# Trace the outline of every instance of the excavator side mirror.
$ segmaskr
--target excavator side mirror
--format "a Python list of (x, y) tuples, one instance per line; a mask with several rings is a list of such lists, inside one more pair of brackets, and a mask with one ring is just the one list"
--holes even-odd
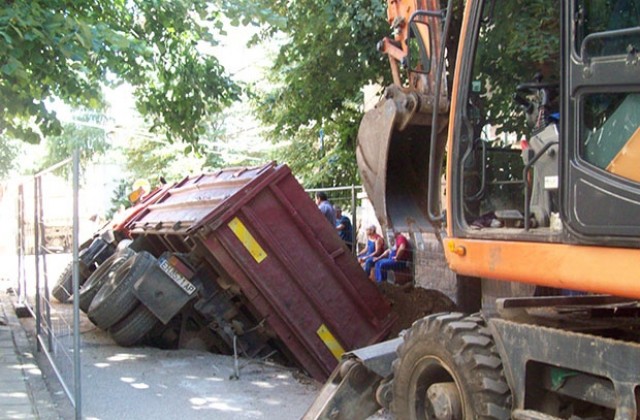
[(432, 27), (427, 23), (422, 21), (412, 20), (410, 23), (409, 37), (407, 41), (408, 50), (407, 59), (407, 66), (409, 71), (417, 73), (426, 74), (430, 73), (431, 67), (433, 46), (432, 43)]

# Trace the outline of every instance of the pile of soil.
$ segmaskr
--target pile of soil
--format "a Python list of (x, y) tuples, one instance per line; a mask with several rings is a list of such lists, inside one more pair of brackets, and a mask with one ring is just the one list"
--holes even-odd
[(398, 320), (393, 327), (388, 338), (396, 338), (401, 331), (410, 327), (414, 321), (434, 313), (453, 311), (455, 310), (455, 305), (447, 296), (440, 292), (435, 290), (429, 290), (419, 287), (415, 287), (411, 284), (399, 286), (391, 283), (380, 283), (379, 289), (391, 303), (393, 312), (398, 315)]

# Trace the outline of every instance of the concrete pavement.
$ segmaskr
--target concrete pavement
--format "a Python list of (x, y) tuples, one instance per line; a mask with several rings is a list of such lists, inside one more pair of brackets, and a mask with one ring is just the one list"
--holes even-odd
[[(235, 361), (233, 357), (193, 350), (163, 350), (147, 346), (128, 348), (118, 347), (107, 333), (95, 328), (83, 314), (81, 318), (82, 362), (82, 418), (94, 420), (133, 420), (146, 419), (183, 420), (213, 418), (222, 420), (255, 419), (300, 419), (319, 391), (319, 385), (297, 370), (255, 360), (239, 359), (240, 379), (233, 379)], [(6, 288), (0, 278), (0, 317), (9, 325), (1, 326), (0, 343), (3, 357), (0, 372), (0, 419), (34, 419), (45, 420), (74, 419), (75, 412), (62, 390), (43, 352), (36, 352), (34, 337), (34, 319), (17, 319), (13, 307), (16, 297), (5, 293)], [(69, 317), (70, 305), (55, 304), (56, 316)]]
[(15, 314), (11, 298), (4, 287), (4, 283), (0, 281), (0, 334), (0, 419), (59, 419), (60, 417), (47, 389), (43, 375), (36, 362), (24, 329)]

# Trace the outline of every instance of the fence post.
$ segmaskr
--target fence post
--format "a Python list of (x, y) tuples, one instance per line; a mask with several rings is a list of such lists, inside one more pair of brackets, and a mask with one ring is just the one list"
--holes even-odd
[[(41, 256), (42, 268), (42, 275), (44, 282), (44, 301), (40, 291), (39, 287), (36, 294), (38, 302), (45, 302), (44, 309), (44, 315), (47, 327), (44, 331), (47, 336), (47, 346), (49, 352), (53, 352), (53, 331), (51, 327), (51, 306), (50, 302), (48, 270), (47, 271), (46, 254), (47, 250), (46, 245), (46, 229), (43, 205), (43, 198), (42, 175), (36, 175), (36, 189), (38, 205), (37, 204), (38, 217), (37, 222), (38, 226), (39, 238), (38, 246), (34, 250), (39, 262)], [(39, 310), (42, 312), (42, 305)]]
[(35, 302), (36, 306), (35, 310), (36, 314), (36, 335), (37, 351), (42, 351), (40, 339), (42, 334), (42, 320), (40, 294), (40, 266), (39, 262), (40, 232), (39, 205), (38, 195), (39, 183), (39, 178), (36, 174), (34, 181), (34, 245), (35, 273), (36, 285)]
[(74, 386), (75, 416), (76, 420), (82, 420), (81, 378), (80, 347), (80, 340), (79, 325), (80, 321), (79, 308), (79, 273), (79, 148), (75, 147), (73, 153), (73, 160), (72, 164), (73, 172), (73, 225), (72, 242), (73, 264), (73, 271), (72, 275), (73, 291), (73, 305), (74, 363)]
[(26, 285), (26, 277), (25, 258), (26, 250), (25, 229), (24, 229), (26, 221), (25, 212), (25, 206), (24, 187), (22, 182), (18, 186), (18, 228), (17, 230), (18, 236), (18, 304), (21, 305), (26, 304), (27, 299), (26, 296), (27, 292)]

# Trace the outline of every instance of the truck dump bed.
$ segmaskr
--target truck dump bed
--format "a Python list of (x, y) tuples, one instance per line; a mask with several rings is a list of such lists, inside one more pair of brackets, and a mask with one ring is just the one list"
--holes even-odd
[(324, 380), (333, 370), (343, 352), (378, 342), (386, 337), (395, 320), (389, 304), (377, 288), (366, 276), (354, 257), (285, 165), (270, 164), (257, 168), (230, 169), (186, 179), (178, 183), (128, 226), (134, 237), (143, 236), (156, 255), (166, 250), (197, 254), (213, 267), (217, 275), (205, 281), (216, 282), (224, 289), (238, 289), (242, 295), (242, 303), (255, 318), (264, 321), (291, 358), (318, 380)]

